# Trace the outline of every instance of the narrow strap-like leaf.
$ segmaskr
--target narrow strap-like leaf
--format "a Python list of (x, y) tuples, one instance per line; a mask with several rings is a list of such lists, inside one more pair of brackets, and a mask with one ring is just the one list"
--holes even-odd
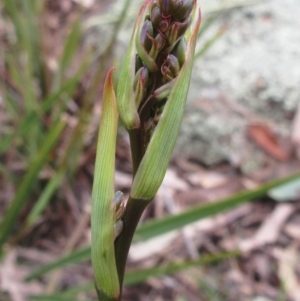
[(134, 83), (135, 70), (136, 48), (136, 38), (139, 32), (139, 29), (147, 13), (152, 0), (148, 0), (142, 7), (137, 18), (131, 40), (130, 44), (128, 48), (120, 75), (117, 91), (118, 110), (121, 118), (126, 128), (129, 129), (138, 128), (140, 123), (135, 100)]
[[(114, 243), (114, 216), (113, 212), (114, 182), (115, 157), (118, 117), (116, 102), (112, 79), (113, 68), (108, 73), (104, 87), (103, 106), (98, 138), (96, 160), (92, 197), (92, 215), (91, 219), (92, 235), (92, 261), (95, 277), (95, 282), (98, 295), (102, 296), (102, 300), (117, 300), (120, 293), (120, 289), (115, 260)], [(105, 299), (103, 296), (108, 296)]]

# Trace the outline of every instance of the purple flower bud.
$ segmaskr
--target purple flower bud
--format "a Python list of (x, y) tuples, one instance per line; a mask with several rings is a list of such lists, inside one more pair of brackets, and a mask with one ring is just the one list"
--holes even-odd
[(144, 94), (146, 90), (149, 77), (149, 72), (147, 68), (145, 67), (141, 67), (138, 71), (135, 76), (134, 82), (135, 100), (136, 106), (138, 107), (142, 100), (144, 96)]
[(119, 220), (124, 214), (125, 210), (125, 206), (124, 197), (123, 193), (119, 191), (118, 190), (115, 194), (114, 199), (114, 203), (113, 201), (114, 208), (115, 220)]
[(173, 3), (172, 11), (171, 13), (175, 20), (182, 21), (186, 19), (190, 14), (193, 8), (194, 4), (194, 0), (174, 0)]
[(159, 6), (165, 17), (170, 16), (172, 8), (172, 2), (174, 1), (170, 0), (159, 0)]
[(184, 64), (185, 60), (187, 45), (186, 39), (183, 36), (178, 42), (172, 52), (173, 55), (177, 58), (180, 65), (181, 67)]
[(165, 82), (168, 82), (175, 78), (178, 75), (180, 71), (180, 65), (177, 58), (174, 55), (170, 54), (166, 59), (162, 65), (161, 68), (161, 72), (163, 77), (163, 81)]
[(162, 16), (162, 13), (159, 7), (155, 6), (151, 12), (151, 14), (150, 19), (156, 29), (157, 28), (160, 32), (164, 32), (168, 29), (170, 22), (170, 18), (165, 18), (167, 17)]
[(147, 52), (151, 49), (152, 43), (151, 38), (149, 38), (153, 36), (153, 27), (151, 21), (147, 20), (145, 20), (141, 31), (141, 35), (140, 39), (141, 43)]
[(159, 33), (152, 41), (152, 46), (150, 52), (149, 50), (149, 54), (154, 60), (156, 59), (159, 52), (164, 46), (165, 44), (165, 37), (161, 34)]
[(185, 33), (191, 23), (191, 16), (189, 16), (185, 22), (173, 22), (169, 28), (167, 33), (166, 35), (168, 42), (170, 46), (174, 45)]

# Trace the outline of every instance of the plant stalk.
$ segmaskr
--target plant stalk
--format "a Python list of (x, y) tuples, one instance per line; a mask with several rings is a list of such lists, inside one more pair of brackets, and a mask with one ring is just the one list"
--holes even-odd
[(137, 171), (141, 161), (144, 155), (144, 149), (142, 136), (142, 132), (140, 128), (136, 129), (134, 129), (127, 131), (129, 132), (130, 142), (131, 151), (133, 170), (133, 179)]
[(115, 243), (115, 253), (117, 269), (119, 278), (119, 282), (121, 289), (120, 298), (121, 298), (126, 262), (130, 247), (133, 236), (142, 214), (149, 203), (148, 201), (134, 199), (130, 197), (127, 203), (126, 207), (126, 211), (123, 218), (123, 229), (120, 235), (116, 238)]

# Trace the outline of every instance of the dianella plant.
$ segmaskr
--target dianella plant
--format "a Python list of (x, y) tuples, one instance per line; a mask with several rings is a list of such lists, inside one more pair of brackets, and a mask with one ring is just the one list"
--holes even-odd
[[(191, 76), (195, 46), (200, 26), (201, 16), (196, 0), (147, 0), (141, 8), (136, 21), (129, 46), (120, 73), (116, 93), (113, 84), (112, 76), (114, 69), (110, 70), (105, 81), (103, 101), (103, 108), (99, 131), (92, 199), (92, 262), (95, 278), (95, 284), (99, 300), (121, 300), (122, 287), (127, 256), (134, 233), (140, 218), (147, 205), (153, 200), (162, 182), (168, 166), (179, 130), (183, 115)], [(131, 149), (133, 169), (133, 181), (129, 196), (126, 200), (121, 192), (114, 192), (115, 155), (118, 121), (119, 115), (129, 134)]]

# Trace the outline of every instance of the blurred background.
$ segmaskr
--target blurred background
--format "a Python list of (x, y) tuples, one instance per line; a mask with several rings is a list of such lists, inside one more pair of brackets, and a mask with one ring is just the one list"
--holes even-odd
[[(300, 184), (299, 175), (300, 159), (300, 8), (298, 0), (198, 0), (202, 10), (203, 20), (196, 51), (194, 70), (185, 115), (169, 170), (153, 204), (145, 212), (130, 252), (124, 291), (124, 300), (217, 301), (300, 301), (300, 202)], [(96, 301), (90, 258), (90, 208), (97, 133), (100, 120), (104, 79), (109, 68), (117, 67), (116, 77), (129, 42), (135, 18), (143, 1), (117, 0), (0, 0), (0, 301), (50, 300), (55, 301)], [(115, 181), (116, 189), (128, 194), (131, 186), (131, 163), (129, 141), (126, 131), (120, 124), (117, 149)]]

